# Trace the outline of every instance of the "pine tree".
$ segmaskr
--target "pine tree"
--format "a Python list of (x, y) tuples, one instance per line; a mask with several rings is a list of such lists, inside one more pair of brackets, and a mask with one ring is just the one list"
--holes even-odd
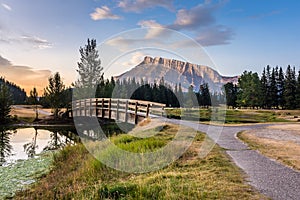
[(296, 93), (296, 105), (298, 106), (296, 106), (299, 110), (300, 106), (300, 71), (299, 69), (297, 78)]
[(53, 110), (54, 116), (56, 120), (58, 118), (58, 114), (62, 106), (63, 96), (63, 91), (65, 90), (65, 86), (58, 72), (56, 72), (53, 76), (49, 77), (48, 81), (49, 81), (48, 85), (45, 89), (45, 96), (49, 96), (47, 97), (49, 98), (51, 107)]
[(239, 79), (238, 82), (239, 91), (238, 94), (238, 99), (237, 101), (240, 106), (256, 108), (254, 107), (260, 107), (262, 103), (261, 102), (261, 91), (262, 85), (261, 87), (261, 82), (257, 73), (254, 73), (245, 71)]
[(278, 96), (278, 90), (276, 82), (276, 75), (275, 70), (273, 67), (271, 77), (269, 90), (270, 100), (270, 107), (278, 107), (278, 100), (277, 102)]
[(285, 108), (288, 109), (294, 109), (296, 106), (296, 84), (295, 69), (293, 70), (290, 65), (287, 68), (285, 82), (284, 98), (285, 102)]
[(263, 108), (266, 108), (267, 106), (267, 96), (268, 86), (268, 82), (265, 68), (264, 67), (263, 72), (261, 78), (261, 89), (262, 93), (261, 100), (262, 104), (261, 102)]
[(79, 77), (75, 84), (76, 89), (78, 89), (75, 95), (75, 98), (88, 98), (95, 97), (95, 93), (97, 88), (97, 86), (102, 80), (103, 82), (103, 74), (102, 72), (103, 68), (101, 65), (101, 61), (99, 58), (96, 41), (95, 39), (91, 39), (93, 40), (87, 39), (87, 43), (84, 47), (80, 47), (79, 51), (80, 53), (81, 59), (80, 57), (80, 62), (78, 62), (78, 69), (76, 70), (79, 74)]
[(181, 85), (181, 83), (179, 83), (178, 90), (178, 97), (179, 107), (184, 107), (184, 97)]
[(0, 86), (0, 124), (4, 124), (8, 122), (9, 122), (12, 100), (11, 94), (8, 88), (5, 83), (2, 83)]
[(226, 98), (226, 103), (228, 107), (230, 107), (234, 108), (238, 105), (236, 105), (237, 97), (237, 89), (236, 85), (235, 85), (231, 82), (230, 82), (226, 84), (225, 83), (224, 87)]
[(33, 105), (34, 105), (35, 108), (34, 109), (36, 116), (35, 115), (35, 120), (38, 120), (38, 93), (35, 87), (30, 91), (29, 102)]
[(285, 78), (284, 73), (282, 67), (279, 68), (279, 69), (277, 81), (278, 97), (278, 104), (281, 108), (285, 107), (284, 95), (285, 85)]

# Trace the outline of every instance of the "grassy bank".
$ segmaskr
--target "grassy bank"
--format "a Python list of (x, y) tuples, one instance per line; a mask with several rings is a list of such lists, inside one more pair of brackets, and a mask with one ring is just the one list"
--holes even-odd
[[(54, 158), (55, 164), (53, 171), (28, 190), (18, 193), (15, 199), (264, 199), (264, 197), (252, 189), (249, 185), (245, 184), (239, 169), (232, 163), (224, 153), (222, 149), (217, 146), (203, 159), (198, 158), (197, 150), (203, 141), (205, 134), (199, 133), (188, 150), (180, 159), (168, 166), (158, 171), (144, 174), (131, 174), (118, 171), (105, 166), (89, 154), (83, 145), (79, 145), (67, 147)], [(172, 139), (178, 127), (174, 125), (165, 125), (161, 130), (161, 132), (154, 137), (142, 139), (126, 135), (113, 136), (111, 140), (118, 146), (129, 151), (136, 152), (142, 152), (153, 151), (164, 145)]]
[[(223, 122), (227, 124), (253, 123), (281, 122), (297, 121), (300, 116), (300, 110), (294, 110), (293, 111), (287, 110), (265, 110), (243, 109), (236, 110), (230, 109), (225, 110), (220, 110), (216, 113), (219, 117), (220, 122)], [(169, 118), (173, 118), (178, 119), (182, 118), (184, 119), (203, 122), (213, 121), (217, 120), (212, 118), (213, 113), (211, 109), (204, 109), (166, 109), (166, 113)]]

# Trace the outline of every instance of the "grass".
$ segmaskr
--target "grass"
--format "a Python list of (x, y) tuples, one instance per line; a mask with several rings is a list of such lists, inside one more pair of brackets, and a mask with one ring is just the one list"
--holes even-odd
[(298, 170), (300, 170), (300, 145), (295, 143), (296, 142), (278, 140), (266, 138), (258, 137), (254, 135), (249, 132), (242, 132), (238, 134), (238, 138), (248, 144), (250, 148), (254, 150), (258, 150), (260, 152), (264, 155), (292, 168)]
[(167, 116), (170, 118), (179, 119), (183, 118), (188, 120), (204, 122), (214, 121), (218, 122), (218, 120), (227, 124), (253, 123), (279, 122), (287, 122), (291, 119), (291, 115), (294, 119), (295, 116), (300, 116), (300, 111), (296, 111), (272, 110), (252, 110), (248, 109), (234, 110), (231, 109), (223, 110), (220, 109), (216, 114), (220, 116), (216, 119), (213, 119), (212, 116), (213, 113), (211, 109), (204, 109), (166, 109)]
[[(188, 151), (182, 155), (179, 159), (168, 166), (157, 171), (143, 174), (134, 174), (118, 171), (111, 168), (107, 167), (91, 156), (82, 144), (67, 147), (54, 157), (54, 161), (55, 166), (49, 174), (28, 190), (18, 193), (15, 199), (234, 199), (266, 199), (244, 182), (244, 178), (241, 174), (240, 170), (232, 163), (221, 148), (216, 145), (206, 158), (199, 159), (197, 150), (205, 138), (204, 134), (198, 133)], [(132, 136), (124, 135), (113, 136), (111, 140), (118, 146), (129, 151), (136, 152), (141, 152), (154, 151), (164, 145), (171, 140), (178, 129), (178, 126), (172, 125), (165, 125), (155, 137), (147, 138), (136, 138)], [(187, 128), (185, 131), (195, 131)]]

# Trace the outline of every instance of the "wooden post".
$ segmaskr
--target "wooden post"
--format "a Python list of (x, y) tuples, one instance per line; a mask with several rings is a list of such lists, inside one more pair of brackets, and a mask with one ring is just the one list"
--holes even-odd
[(126, 101), (125, 112), (125, 122), (127, 123), (128, 122), (128, 118), (127, 114), (128, 110), (128, 100)]
[(96, 109), (95, 107), (96, 113), (96, 117), (98, 117), (98, 98), (96, 98)]
[(86, 102), (86, 98), (84, 101), (84, 116), (87, 116), (87, 109), (86, 106), (87, 108)]
[(116, 120), (119, 120), (119, 98), (117, 101), (117, 105), (116, 116)]
[(105, 116), (104, 103), (104, 99), (102, 99), (102, 118), (106, 117)]
[(111, 99), (110, 97), (109, 102), (108, 108), (109, 114), (109, 119), (111, 119)]
[(89, 115), (91, 118), (92, 114), (92, 98), (90, 98), (89, 101), (90, 101), (89, 104)]
[(150, 109), (150, 104), (147, 104), (146, 117), (147, 119), (149, 117)]
[(138, 114), (137, 116), (138, 108), (138, 102), (136, 102), (135, 105), (135, 115), (134, 113), (135, 117), (134, 115), (135, 123), (136, 125), (138, 122)]

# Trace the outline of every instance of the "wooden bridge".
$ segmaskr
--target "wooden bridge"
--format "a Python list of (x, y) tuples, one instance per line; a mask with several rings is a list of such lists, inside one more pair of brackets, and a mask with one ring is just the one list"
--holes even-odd
[(72, 117), (95, 117), (109, 119), (113, 119), (117, 121), (120, 121), (133, 124), (137, 124), (144, 119), (149, 117), (160, 116), (164, 115), (164, 109), (166, 105), (158, 103), (146, 101), (127, 99), (98, 98), (92, 98), (88, 99), (77, 100), (72, 102)]

